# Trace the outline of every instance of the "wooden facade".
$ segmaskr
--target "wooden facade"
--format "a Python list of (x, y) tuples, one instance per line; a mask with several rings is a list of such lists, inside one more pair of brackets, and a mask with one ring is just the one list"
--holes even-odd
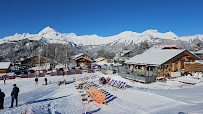
[(203, 64), (197, 63), (193, 63), (195, 64), (189, 64), (185, 65), (185, 71), (192, 72), (203, 72)]
[(172, 73), (175, 72), (182, 71), (180, 70), (185, 69), (185, 67), (184, 63), (187, 62), (192, 62), (199, 59), (197, 56), (195, 56), (188, 51), (185, 51), (183, 52), (169, 60), (160, 66), (160, 68), (158, 68), (157, 75), (157, 77), (168, 76), (172, 76)]
[(144, 76), (145, 75), (150, 72), (158, 74), (157, 75), (157, 77), (173, 77), (174, 75), (178, 75), (182, 74), (179, 72), (183, 69), (185, 69), (185, 64), (183, 63), (188, 62), (192, 62), (196, 60), (199, 60), (199, 58), (195, 55), (186, 50), (181, 53), (177, 55), (165, 62), (160, 65), (156, 66), (155, 64), (155, 66), (151, 65), (146, 65), (132, 64), (127, 67), (130, 68), (130, 69), (135, 71)]
[(10, 69), (0, 69), (0, 74), (4, 73), (8, 73), (6, 72)]
[(50, 64), (50, 60), (43, 57), (36, 56), (32, 56), (34, 57), (31, 57), (22, 61), (21, 60), (21, 65), (23, 65), (29, 67), (29, 68), (34, 67), (38, 67), (39, 65), (39, 59), (40, 61), (40, 66), (49, 66)]
[(76, 59), (77, 67), (81, 67), (79, 66), (84, 67), (86, 66), (91, 67), (91, 64), (92, 62), (86, 59), (82, 58), (77, 60)]
[(203, 53), (198, 53), (196, 54), (202, 61), (203, 59)]
[(86, 66), (90, 68), (91, 66), (92, 61), (93, 62), (91, 57), (84, 54), (80, 54), (80, 55), (77, 56), (77, 54), (75, 58), (72, 58), (76, 61), (77, 67), (85, 67)]
[(6, 73), (10, 70), (11, 66), (11, 62), (0, 62), (0, 74), (5, 73)]

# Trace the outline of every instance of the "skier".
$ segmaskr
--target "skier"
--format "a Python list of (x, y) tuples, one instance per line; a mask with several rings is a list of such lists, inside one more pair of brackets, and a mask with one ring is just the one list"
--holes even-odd
[(45, 78), (45, 85), (47, 85), (47, 78)]
[(35, 78), (36, 85), (38, 85), (38, 78)]
[(1, 88), (0, 91), (0, 110), (4, 109), (4, 105), (3, 107), (4, 103), (4, 99), (5, 95), (2, 91), (1, 93)]
[(4, 86), (6, 83), (6, 77), (3, 78), (4, 82)]
[(11, 106), (8, 108), (12, 108), (13, 107), (14, 99), (16, 100), (16, 108), (18, 105), (18, 98), (19, 88), (15, 85), (17, 84), (13, 84), (13, 89), (11, 93), (12, 101), (11, 102)]

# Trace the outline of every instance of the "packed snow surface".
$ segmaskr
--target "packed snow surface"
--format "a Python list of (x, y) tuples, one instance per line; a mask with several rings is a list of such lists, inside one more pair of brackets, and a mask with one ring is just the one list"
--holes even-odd
[[(121, 76), (117, 75), (105, 75), (97, 71), (94, 75), (93, 79), (89, 79), (86, 81), (92, 82), (96, 88), (103, 92), (107, 93), (105, 101), (108, 101), (107, 105), (99, 104), (95, 102), (91, 102), (87, 105), (82, 102), (80, 94), (85, 93), (85, 91), (79, 90), (75, 86), (82, 82), (80, 81), (73, 82), (73, 77), (78, 78), (78, 77), (82, 78), (90, 76), (91, 74), (87, 74), (68, 75), (68, 77), (58, 76), (45, 76), (48, 80), (49, 84), (45, 86), (41, 85), (44, 83), (44, 77), (39, 78), (38, 85), (35, 85), (34, 78), (23, 78), (17, 78), (13, 80), (7, 80), (5, 85), (3, 84), (3, 80), (0, 80), (0, 87), (6, 95), (5, 100), (5, 109), (0, 111), (1, 114), (24, 114), (24, 110), (26, 114), (78, 114), (85, 113), (86, 108), (87, 106), (87, 113), (89, 114), (93, 113), (104, 114), (133, 114), (137, 113), (142, 114), (156, 113), (160, 114), (167, 113), (172, 114), (176, 114), (181, 112), (186, 113), (193, 113), (198, 114), (203, 113), (203, 98), (202, 100), (203, 92), (203, 78), (201, 73), (194, 73), (192, 77), (190, 75), (173, 79), (169, 79), (165, 82), (156, 82), (148, 84), (145, 84), (122, 78)], [(100, 77), (109, 77), (113, 79), (123, 81), (127, 83), (126, 89), (122, 90), (113, 87), (108, 85), (102, 85), (97, 82)], [(12, 89), (12, 85), (15, 83), (20, 89), (19, 98), (19, 107), (9, 108), (11, 100), (10, 93)], [(65, 78), (69, 83), (66, 85), (57, 86), (57, 81), (63, 81)], [(195, 83), (194, 85), (183, 83), (179, 81), (186, 82)], [(23, 99), (25, 104), (23, 108), (22, 100)]]

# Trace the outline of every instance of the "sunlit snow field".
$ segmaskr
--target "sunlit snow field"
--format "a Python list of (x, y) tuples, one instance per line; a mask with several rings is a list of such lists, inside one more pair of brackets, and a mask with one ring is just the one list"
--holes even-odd
[[(122, 78), (118, 75), (105, 75), (99, 72), (95, 73), (93, 79), (86, 80), (93, 83), (96, 88), (103, 92), (107, 93), (106, 99), (107, 105), (99, 104), (95, 102), (89, 102), (87, 109), (87, 113), (110, 114), (133, 114), (137, 113), (141, 114), (150, 113), (157, 113), (161, 114), (166, 113), (172, 114), (179, 113), (203, 113), (203, 78), (201, 73), (196, 73), (192, 76), (186, 76), (167, 80), (166, 82), (156, 82), (149, 84), (145, 84)], [(4, 105), (5, 109), (0, 111), (0, 114), (23, 114), (24, 112), (28, 114), (78, 114), (85, 113), (86, 107), (87, 105), (82, 100), (81, 94), (86, 92), (76, 88), (75, 86), (82, 82), (80, 81), (73, 82), (73, 77), (81, 77), (82, 79), (91, 75), (86, 73), (87, 74), (68, 75), (68, 77), (58, 76), (45, 76), (48, 80), (49, 84), (45, 86), (41, 85), (44, 83), (44, 77), (40, 77), (37, 87), (33, 78), (17, 78), (13, 80), (7, 80), (5, 85), (3, 84), (3, 80), (0, 80), (0, 87), (6, 95)], [(127, 83), (126, 89), (124, 90), (118, 89), (108, 85), (102, 86), (104, 85), (99, 84), (98, 79), (101, 77), (109, 77), (117, 80), (124, 81)], [(11, 101), (10, 93), (12, 89), (12, 85), (15, 83), (20, 89), (19, 98), (19, 107), (9, 108)], [(57, 81), (63, 81), (65, 78), (69, 83), (66, 85), (57, 86)], [(195, 85), (187, 84), (179, 82), (181, 81), (186, 82), (195, 83)], [(23, 110), (22, 99), (23, 99), (25, 104)]]

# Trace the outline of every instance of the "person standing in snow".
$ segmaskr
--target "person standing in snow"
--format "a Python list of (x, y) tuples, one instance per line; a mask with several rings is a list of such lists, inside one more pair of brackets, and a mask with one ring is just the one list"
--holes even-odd
[(38, 78), (35, 78), (36, 85), (38, 85)]
[(37, 78), (39, 75), (39, 70), (37, 70), (36, 72), (37, 74)]
[(47, 85), (47, 78), (45, 78), (45, 85)]
[(64, 78), (65, 73), (63, 70), (63, 76)]
[(0, 110), (4, 109), (4, 105), (3, 107), (4, 103), (4, 99), (5, 95), (2, 91), (1, 93), (1, 87), (0, 90)]
[(6, 77), (3, 78), (4, 82), (4, 86), (6, 83)]
[(18, 105), (18, 98), (19, 88), (15, 85), (17, 84), (13, 84), (13, 89), (11, 93), (12, 101), (11, 102), (11, 106), (8, 108), (12, 108), (13, 107), (14, 99), (16, 100), (16, 108)]

